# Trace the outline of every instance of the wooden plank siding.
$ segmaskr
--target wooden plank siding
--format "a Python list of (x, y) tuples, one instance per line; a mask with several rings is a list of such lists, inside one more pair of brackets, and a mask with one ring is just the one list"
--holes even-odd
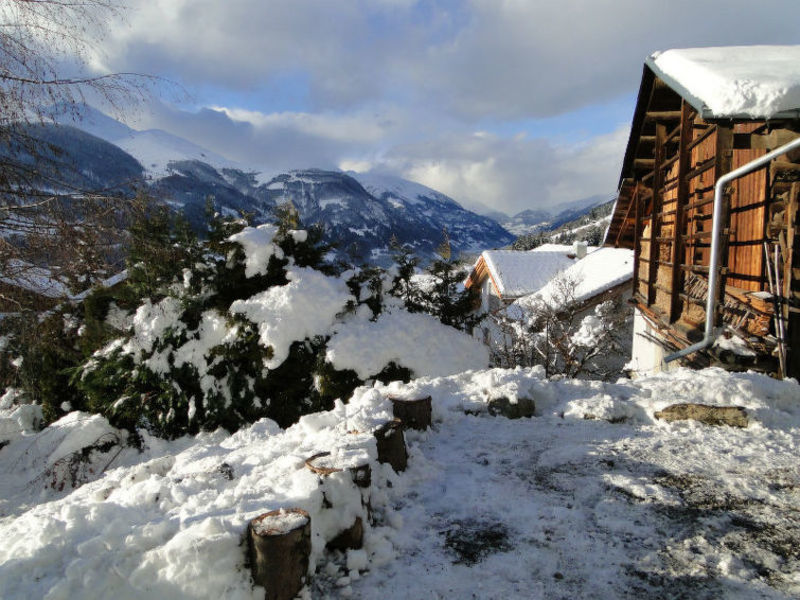
[[(688, 102), (645, 69), (622, 173), (616, 206), (605, 244), (634, 249), (633, 301), (673, 343), (687, 345), (698, 338), (705, 320), (705, 299), (692, 296), (685, 288), (690, 285), (706, 295), (710, 257), (714, 188), (718, 178), (800, 135), (800, 120), (769, 123), (757, 120), (704, 120)], [(720, 310), (716, 323), (730, 325), (733, 313), (746, 306), (758, 313), (751, 329), (747, 329), (747, 319), (736, 317), (736, 326), (743, 326), (747, 335), (766, 338), (764, 327), (772, 305), (748, 294), (768, 290), (763, 242), (781, 247), (783, 314), (793, 349), (787, 374), (800, 377), (800, 207), (800, 153), (780, 158), (768, 166), (736, 180), (724, 191), (721, 247)], [(775, 340), (759, 339), (765, 349)], [(771, 351), (764, 350), (766, 363), (772, 361)]]

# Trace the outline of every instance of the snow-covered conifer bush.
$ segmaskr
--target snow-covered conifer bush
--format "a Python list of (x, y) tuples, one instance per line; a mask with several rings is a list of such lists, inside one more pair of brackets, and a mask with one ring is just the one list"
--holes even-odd
[(104, 414), (114, 425), (133, 430), (139, 426), (166, 437), (223, 427), (231, 431), (265, 416), (286, 427), (302, 415), (331, 407), (335, 398), (347, 399), (354, 388), (370, 379), (407, 380), (413, 375), (443, 375), (487, 365), (488, 353), (474, 340), (426, 315), (412, 315), (403, 308), (402, 301), (387, 294), (391, 278), (378, 269), (356, 269), (335, 277), (321, 262), (324, 252), (319, 243), (320, 233), (267, 224), (234, 231), (215, 231), (205, 253), (160, 297), (148, 298), (132, 312), (132, 324), (127, 334), (109, 342), (86, 362), (74, 379), (90, 410)]

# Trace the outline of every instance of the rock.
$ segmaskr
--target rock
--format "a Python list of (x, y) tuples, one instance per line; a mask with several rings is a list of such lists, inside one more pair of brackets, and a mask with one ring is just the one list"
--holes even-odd
[(655, 413), (655, 417), (666, 421), (687, 420), (695, 420), (710, 425), (726, 425), (734, 427), (748, 427), (748, 417), (744, 408), (737, 406), (714, 406), (691, 403), (683, 403), (669, 406), (663, 410)]
[(533, 400), (528, 398), (522, 397), (518, 398), (516, 403), (512, 403), (507, 397), (498, 397), (490, 400), (488, 404), (488, 411), (490, 415), (495, 416), (501, 415), (510, 419), (529, 418), (533, 416), (535, 412), (535, 404)]

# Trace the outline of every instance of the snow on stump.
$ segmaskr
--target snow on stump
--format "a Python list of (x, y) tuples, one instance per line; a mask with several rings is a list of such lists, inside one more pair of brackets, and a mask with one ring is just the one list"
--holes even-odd
[[(321, 477), (325, 477), (333, 473), (342, 472), (344, 468), (334, 465), (330, 458), (331, 452), (320, 452), (312, 456), (305, 460), (305, 467), (317, 474)], [(354, 483), (360, 488), (368, 488), (371, 483), (371, 469), (369, 464), (365, 463), (347, 467), (347, 469), (350, 473)]]
[(430, 427), (432, 422), (432, 400), (431, 396), (415, 399), (408, 399), (390, 396), (389, 399), (392, 404), (394, 417), (398, 419), (402, 422), (404, 429), (409, 429), (424, 430)]
[(272, 510), (251, 520), (248, 527), (248, 535), (251, 570), (254, 582), (266, 589), (265, 600), (289, 600), (295, 597), (302, 588), (308, 571), (311, 548), (311, 520), (307, 512), (298, 508)]
[(535, 410), (535, 404), (533, 400), (525, 397), (519, 397), (516, 403), (512, 403), (507, 397), (498, 397), (490, 400), (488, 404), (488, 411), (490, 415), (495, 416), (501, 415), (509, 419), (530, 418), (534, 416)]
[(397, 418), (381, 426), (375, 430), (374, 434), (377, 443), (378, 461), (381, 463), (389, 463), (396, 472), (404, 471), (407, 465), (407, 453), (402, 424)]
[(654, 414), (655, 418), (667, 421), (688, 420), (695, 420), (710, 425), (725, 425), (744, 428), (748, 426), (748, 417), (744, 408), (737, 406), (714, 406), (691, 403), (682, 403), (670, 406)]
[[(370, 495), (367, 491), (371, 483), (371, 466), (367, 463), (350, 466), (339, 466), (332, 458), (330, 452), (320, 452), (312, 456), (305, 461), (305, 467), (320, 476), (320, 481), (332, 474), (348, 470), (353, 482), (361, 491), (361, 501), (368, 517), (371, 515)], [(360, 549), (363, 545), (363, 521), (361, 517), (356, 517), (352, 525), (341, 532), (332, 540), (326, 544), (326, 548), (344, 551), (351, 549)], [(323, 496), (326, 506), (330, 504), (323, 490)]]

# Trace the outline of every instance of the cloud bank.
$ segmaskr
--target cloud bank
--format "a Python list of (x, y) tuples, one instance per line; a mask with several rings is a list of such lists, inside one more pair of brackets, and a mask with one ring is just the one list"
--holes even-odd
[[(336, 2), (325, 0), (135, 0), (123, 21), (110, 24), (105, 46), (99, 49), (94, 63), (107, 70), (152, 73), (171, 78), (193, 92), (193, 101), (159, 106), (142, 119), (142, 126), (161, 127), (241, 162), (266, 170), (306, 167), (381, 169), (431, 185), (469, 206), (480, 203), (509, 212), (553, 206), (595, 194), (613, 193), (644, 57), (654, 50), (676, 47), (761, 43), (800, 44), (800, 4), (794, 0), (659, 1), (653, 0), (563, 0), (555, 3), (518, 0), (355, 0)], [(557, 115), (575, 115), (575, 130), (585, 132), (565, 141), (544, 125)], [(627, 107), (611, 119), (599, 108), (611, 102)]]

